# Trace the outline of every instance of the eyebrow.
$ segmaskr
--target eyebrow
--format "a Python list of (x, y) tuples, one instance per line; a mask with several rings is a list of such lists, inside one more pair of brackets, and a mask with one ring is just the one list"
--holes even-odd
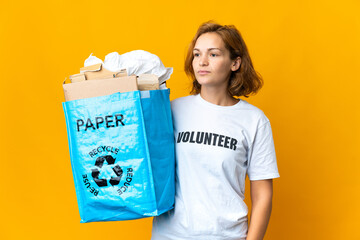
[[(218, 50), (222, 52), (222, 50), (218, 48), (210, 48), (206, 49), (210, 51), (211, 50)], [(194, 48), (193, 51), (198, 50), (196, 51), (201, 51), (197, 48)]]

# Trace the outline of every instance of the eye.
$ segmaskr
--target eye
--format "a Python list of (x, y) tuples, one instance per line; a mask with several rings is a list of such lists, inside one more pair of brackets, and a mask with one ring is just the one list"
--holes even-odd
[(213, 56), (211, 57), (214, 57), (219, 56), (217, 54), (213, 53), (209, 55)]
[(199, 53), (194, 53), (194, 55), (193, 53), (194, 57), (198, 57), (199, 55)]

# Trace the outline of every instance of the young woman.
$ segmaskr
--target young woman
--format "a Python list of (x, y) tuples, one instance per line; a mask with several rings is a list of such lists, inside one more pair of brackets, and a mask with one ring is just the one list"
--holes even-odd
[[(269, 221), (272, 204), (272, 179), (279, 177), (270, 122), (261, 110), (243, 100), (234, 97), (247, 96), (258, 91), (262, 85), (261, 77), (255, 72), (246, 46), (238, 30), (233, 26), (224, 26), (211, 22), (207, 22), (200, 26), (189, 48), (185, 64), (185, 71), (193, 81), (192, 95), (172, 101), (172, 109), (176, 142), (176, 192), (174, 209), (158, 217), (154, 218), (152, 236), (152, 240), (181, 240), (185, 239), (224, 240), (258, 240), (263, 239)], [(244, 202), (245, 180), (247, 174), (250, 180), (252, 207), (249, 227), (247, 218), (248, 210)]]

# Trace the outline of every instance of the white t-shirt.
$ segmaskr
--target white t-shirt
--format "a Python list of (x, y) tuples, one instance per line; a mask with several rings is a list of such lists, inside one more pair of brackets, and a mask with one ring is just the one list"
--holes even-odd
[(176, 184), (175, 205), (174, 209), (155, 218), (153, 222), (152, 240), (176, 240), (193, 239), (216, 240), (238, 240), (246, 238), (248, 225), (247, 220), (248, 208), (244, 202), (245, 180), (247, 173), (250, 180), (270, 179), (279, 177), (271, 128), (269, 121), (261, 110), (243, 100), (232, 106), (219, 106), (206, 101), (198, 94), (177, 99), (172, 102), (172, 109), (176, 149)]

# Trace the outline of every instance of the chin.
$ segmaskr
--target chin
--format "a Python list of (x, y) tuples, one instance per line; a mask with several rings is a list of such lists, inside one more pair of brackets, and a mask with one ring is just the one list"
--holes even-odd
[(198, 77), (196, 78), (197, 82), (201, 85), (210, 84), (213, 82), (211, 79), (207, 79), (203, 77)]
[(200, 85), (203, 86), (209, 86), (214, 85), (210, 82), (204, 81), (201, 81), (197, 80)]
[(198, 83), (202, 86), (207, 86), (212, 87), (221, 86), (222, 84), (221, 82), (217, 82), (210, 79), (197, 79)]

